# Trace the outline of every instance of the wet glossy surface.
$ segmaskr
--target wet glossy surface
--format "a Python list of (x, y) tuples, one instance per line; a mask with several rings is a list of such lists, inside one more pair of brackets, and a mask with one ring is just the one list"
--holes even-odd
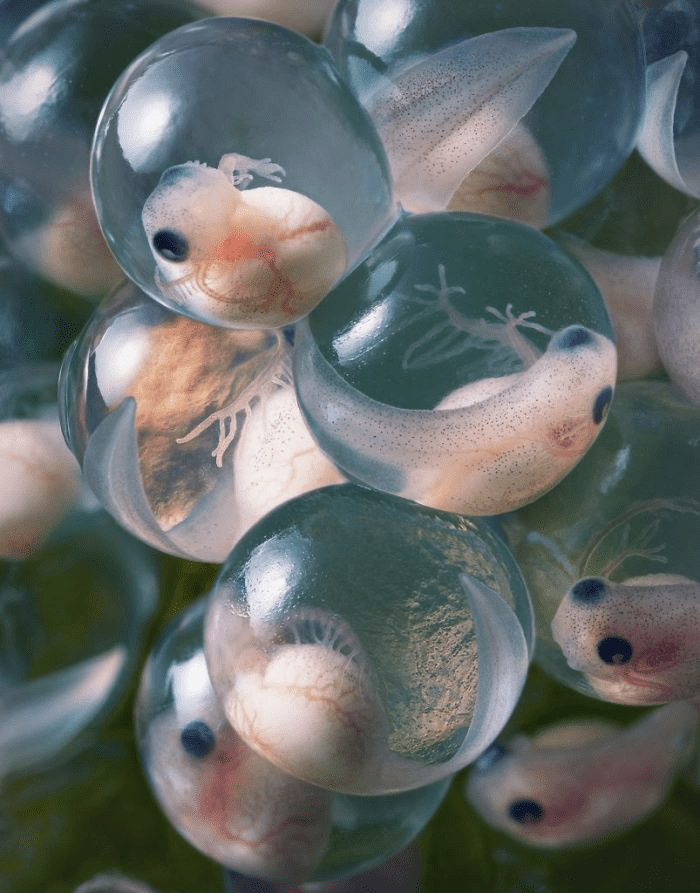
[(205, 650), (214, 688), (232, 725), (250, 746), (282, 768), (306, 780), (341, 792), (366, 793), (408, 789), (449, 775), (475, 757), (498, 732), (517, 698), (527, 665), (530, 618), (527, 596), (506, 550), (486, 527), (355, 486), (347, 485), (309, 493), (271, 513), (241, 540), (221, 570), (206, 623)]
[(700, 419), (694, 407), (669, 383), (639, 382), (620, 386), (604, 434), (578, 468), (545, 498), (506, 519), (504, 526), (535, 602), (538, 628), (537, 660), (557, 678), (585, 693), (620, 703), (651, 704), (700, 696), (696, 671), (695, 615), (698, 609), (697, 584), (700, 575), (695, 544), (700, 516), (699, 483), (694, 472), (700, 435)]
[(580, 459), (600, 431), (615, 385), (616, 357), (609, 318), (599, 292), (583, 269), (546, 237), (522, 225), (472, 214), (407, 215), (375, 250), (298, 329), (295, 352), (295, 380), (300, 405), (320, 446), (350, 475), (370, 485), (438, 508), (474, 515), (498, 514), (533, 500), (562, 478)]
[[(215, 299), (225, 280), (262, 275), (262, 291), (243, 297), (242, 326), (282, 325), (293, 321), (295, 314), (277, 313), (286, 300), (298, 316), (311, 309), (292, 294), (284, 279), (306, 278), (315, 303), (349, 264), (354, 264), (389, 224), (395, 214), (383, 150), (369, 118), (340, 79), (328, 54), (303, 36), (267, 22), (218, 17), (179, 29), (154, 44), (116, 83), (103, 110), (93, 145), (92, 185), (98, 217), (109, 244), (125, 272), (149, 295), (184, 313), (218, 325), (237, 326), (234, 302), (225, 288), (223, 302)], [(167, 287), (174, 274), (149, 243), (155, 190), (164, 188), (163, 173), (173, 167), (192, 175), (205, 187), (201, 195), (205, 236), (185, 263), (184, 278), (201, 286), (192, 293)], [(271, 287), (277, 290), (273, 318), (254, 321), (247, 317), (245, 301), (255, 306)], [(222, 175), (190, 166), (197, 161), (215, 169), (228, 158), (246, 158), (249, 171), (233, 163), (242, 192)], [(325, 272), (318, 274), (308, 267), (319, 251), (324, 255)], [(188, 198), (181, 177), (170, 193), (171, 209), (178, 195)], [(284, 187), (288, 208), (270, 207), (269, 196), (279, 198)], [(185, 210), (186, 227), (197, 227), (195, 211)], [(334, 171), (333, 178), (318, 177), (318, 169)], [(298, 134), (313, 134), (313, 139), (299, 140)], [(251, 183), (244, 174), (257, 171)], [(209, 71), (217, 70), (217, 80), (210, 79)], [(190, 231), (175, 235), (191, 238)]]
[(3, 160), (0, 182), (0, 216), (7, 245), (12, 254), (44, 278), (79, 294), (97, 298), (123, 277), (100, 233), (92, 204), (88, 171), (91, 139), (100, 108), (114, 80), (135, 55), (168, 30), (201, 16), (198, 8), (185, 2), (154, 0), (141, 4), (138, 18), (132, 16), (132, 3), (127, 0), (64, 0), (37, 11), (6, 41), (0, 68), (0, 150)]
[(199, 849), (228, 868), (263, 880), (289, 883), (351, 875), (378, 865), (409, 842), (437, 809), (449, 782), (442, 782), (415, 791), (383, 797), (361, 798), (336, 795), (288, 775), (249, 748), (229, 725), (211, 687), (202, 646), (202, 628), (207, 604), (201, 598), (164, 632), (143, 672), (136, 714), (137, 731), (145, 769), (157, 799), (176, 828)]
[(315, 446), (298, 411), (291, 381), (291, 346), (279, 330), (236, 331), (207, 326), (171, 312), (142, 295), (133, 285), (126, 285), (103, 304), (64, 362), (60, 387), (64, 432), (90, 486), (107, 509), (133, 533), (163, 551), (205, 561), (222, 561), (242, 533), (274, 506), (311, 488), (341, 481), (343, 477)]
[[(543, 156), (551, 185), (551, 202), (546, 216), (550, 224), (584, 204), (611, 178), (631, 151), (644, 100), (644, 61), (642, 39), (631, 4), (624, 2), (562, 3), (557, 0), (538, 0), (525, 6), (517, 0), (496, 4), (486, 0), (456, 6), (449, 0), (343, 0), (336, 7), (326, 41), (357, 95), (367, 102), (378, 82), (393, 81), (401, 88), (401, 79), (407, 67), (425, 64), (429, 72), (441, 52), (456, 52), (461, 41), (485, 34), (494, 39), (505, 29), (528, 27), (571, 29), (577, 40), (557, 72), (554, 64), (551, 82), (523, 120), (539, 150), (529, 157)], [(534, 177), (503, 177), (499, 185), (514, 191), (536, 189), (538, 164), (526, 163)], [(499, 53), (478, 71), (486, 79), (515, 61)], [(455, 102), (455, 88), (449, 84), (433, 107), (448, 107)], [(482, 136), (493, 101), (493, 92), (478, 113)], [(475, 141), (473, 133), (456, 141), (459, 151)], [(440, 82), (432, 76), (421, 79), (421, 85)], [(544, 76), (533, 100), (549, 79)], [(519, 111), (522, 115), (530, 108), (527, 102)]]

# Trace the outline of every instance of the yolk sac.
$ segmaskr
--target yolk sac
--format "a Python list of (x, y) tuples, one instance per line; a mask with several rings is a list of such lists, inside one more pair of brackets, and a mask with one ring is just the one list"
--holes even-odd
[[(269, 650), (254, 641), (240, 655), (233, 687), (223, 698), (224, 709), (231, 724), (251, 747), (283, 770), (299, 778), (336, 790), (362, 791), (376, 776), (380, 742), (386, 722), (382, 709), (374, 693), (372, 673), (359, 640), (343, 620), (318, 609), (307, 608), (296, 611), (275, 634)], [(208, 636), (215, 640), (217, 620), (215, 611), (208, 622)]]

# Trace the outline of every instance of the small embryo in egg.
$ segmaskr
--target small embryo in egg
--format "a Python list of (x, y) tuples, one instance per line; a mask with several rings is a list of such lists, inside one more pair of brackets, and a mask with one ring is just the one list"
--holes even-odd
[(321, 449), (348, 475), (378, 489), (443, 510), (472, 516), (509, 512), (541, 496), (574, 468), (602, 430), (616, 382), (617, 355), (607, 311), (591, 279), (579, 265), (533, 227), (484, 215), (447, 213), (405, 215), (361, 265), (354, 269), (298, 327), (295, 340), (294, 375), (299, 404)]
[(608, 701), (641, 705), (700, 699), (700, 657), (698, 653), (698, 641), (700, 634), (700, 583), (684, 576), (668, 574), (650, 574), (615, 583), (605, 578), (593, 577), (580, 579), (567, 593), (552, 620), (552, 633), (571, 667), (582, 672), (596, 693)]
[(166, 297), (190, 314), (217, 325), (239, 328), (277, 327), (292, 323), (310, 311), (325, 295), (344, 272), (346, 264), (345, 240), (329, 214), (318, 204), (303, 194), (276, 186), (250, 186), (256, 178), (281, 183), (286, 171), (269, 159), (256, 160), (237, 154), (222, 155), (217, 168), (193, 161), (167, 168), (143, 207), (142, 221), (156, 265), (156, 284)]
[(530, 846), (553, 849), (593, 842), (623, 831), (643, 819), (660, 806), (678, 772), (688, 762), (697, 739), (697, 710), (685, 702), (658, 708), (626, 728), (592, 718), (573, 720), (547, 727), (531, 737), (519, 735), (504, 745), (496, 742), (476, 763), (465, 786), (465, 796), (488, 824)]

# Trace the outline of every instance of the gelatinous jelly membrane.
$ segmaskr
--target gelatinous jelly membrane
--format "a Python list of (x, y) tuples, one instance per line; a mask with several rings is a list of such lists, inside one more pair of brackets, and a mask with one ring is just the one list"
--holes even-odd
[(142, 220), (156, 264), (156, 284), (170, 304), (210, 323), (245, 328), (284, 326), (309, 312), (328, 292), (346, 268), (346, 251), (343, 237), (330, 216), (313, 200), (290, 190), (268, 186), (246, 189), (255, 176), (282, 183), (285, 171), (268, 159), (260, 161), (232, 154), (222, 156), (216, 170), (195, 162), (170, 167), (164, 174), (144, 205)]
[(222, 561), (238, 537), (273, 506), (307, 489), (341, 481), (343, 477), (316, 447), (299, 413), (291, 381), (289, 343), (279, 330), (235, 331), (211, 327), (172, 313), (127, 285), (104, 304), (64, 363), (61, 390), (64, 432), (83, 468), (84, 476), (104, 506), (130, 531), (158, 549), (198, 560)]
[(326, 50), (301, 35), (263, 20), (217, 17), (175, 29), (151, 45), (118, 79), (105, 103), (95, 133), (91, 163), (92, 188), (98, 220), (113, 253), (128, 276), (151, 297), (174, 310), (217, 326), (251, 328), (287, 325), (308, 311), (346, 270), (356, 264), (396, 217), (387, 159), (371, 120), (340, 76)]
[[(575, 32), (565, 29), (514, 28), (470, 38), (449, 46), (382, 79), (375, 90), (362, 96), (383, 140), (391, 164), (397, 198), (406, 210), (422, 213), (445, 210), (448, 206), (461, 210), (488, 210), (478, 206), (475, 193), (497, 189), (508, 216), (517, 216), (517, 205), (524, 204), (525, 218), (538, 218), (544, 225), (549, 208), (538, 214), (535, 209), (550, 192), (545, 160), (524, 124), (489, 167), (481, 184), (469, 181), (469, 176), (509, 135), (543, 92), (576, 40)], [(519, 188), (517, 176), (513, 184), (513, 161), (523, 163), (528, 153), (533, 155), (538, 173)], [(461, 202), (460, 193), (471, 193), (470, 201)], [(507, 195), (514, 194), (513, 208), (509, 206)], [(531, 202), (523, 202), (523, 191), (530, 196)]]
[(518, 592), (517, 571), (488, 531), (366, 489), (349, 485), (313, 491), (271, 512), (238, 543), (220, 573), (205, 626), (205, 650), (213, 686), (232, 725), (250, 747), (292, 775), (333, 790), (361, 794), (406, 790), (445, 777), (475, 756), (506, 722), (519, 694), (529, 654), (528, 609)]
[(656, 173), (675, 188), (695, 198), (700, 197), (700, 165), (698, 161), (698, 148), (700, 144), (700, 103), (698, 97), (697, 80), (700, 69), (700, 42), (697, 37), (700, 20), (696, 3), (684, 2), (668, 2), (647, 11), (644, 17), (643, 27), (647, 58), (647, 95), (646, 108), (637, 142), (638, 151)]
[(700, 700), (700, 658), (697, 651), (700, 638), (700, 583), (684, 576), (659, 573), (626, 579), (618, 584), (599, 577), (583, 578), (571, 588), (561, 603), (552, 622), (552, 633), (570, 666), (583, 674), (596, 693), (605, 700), (631, 704), (656, 704), (679, 700)]
[(89, 173), (90, 144), (100, 109), (111, 85), (136, 54), (171, 29), (201, 17), (204, 11), (187, 1), (144, 0), (135, 18), (130, 0), (73, 0), (46, 4), (29, 16), (33, 3), (25, 5), (26, 19), (13, 32), (3, 31), (3, 66), (0, 72), (0, 153), (4, 159), (0, 176), (0, 216), (6, 249), (40, 276), (69, 291), (95, 299), (124, 278), (100, 231), (90, 192)]
[(487, 823), (530, 846), (553, 849), (606, 839), (640, 821), (660, 806), (678, 772), (688, 761), (697, 741), (698, 711), (689, 704), (679, 703), (659, 708), (624, 729), (598, 719), (573, 720), (544, 729), (532, 738), (518, 736), (504, 746), (497, 744), (482, 756), (470, 773), (464, 794)]
[(619, 703), (650, 704), (697, 697), (700, 691), (696, 650), (700, 564), (695, 546), (700, 532), (700, 479), (696, 473), (700, 438), (700, 418), (696, 410), (671, 383), (637, 382), (621, 384), (604, 433), (578, 467), (550, 493), (504, 520), (503, 530), (513, 548), (537, 608), (537, 658), (544, 669), (559, 680), (588, 695)]
[(287, 882), (342, 876), (376, 865), (405, 845), (419, 831), (438, 806), (449, 784), (444, 782), (407, 794), (373, 798), (356, 798), (336, 795), (288, 775), (249, 748), (229, 725), (210, 683), (201, 641), (206, 599), (199, 599), (166, 629), (144, 670), (135, 717), (146, 774), (163, 809), (179, 832), (206, 854), (234, 871), (272, 881)]
[(124, 875), (118, 872), (105, 872), (96, 875), (75, 888), (74, 893), (159, 893), (155, 889), (144, 882), (135, 878)]
[(695, 212), (683, 223), (663, 257), (654, 295), (653, 313), (654, 329), (661, 359), (669, 375), (695, 405), (700, 405), (700, 273), (700, 216)]
[(369, 485), (441, 509), (472, 515), (502, 514), (539, 497), (574, 467), (601, 431), (616, 381), (616, 352), (602, 298), (585, 272), (536, 231), (511, 222), (470, 215), (435, 214), (406, 217), (369, 259), (340, 285), (298, 330), (295, 345), (295, 382), (300, 405), (321, 448), (350, 476)]
[[(456, 4), (451, 0), (340, 0), (334, 9), (324, 39), (345, 78), (376, 119), (392, 163), (399, 199), (405, 207), (419, 211), (444, 209), (462, 177), (521, 122), (536, 150), (518, 153), (522, 177), (496, 167), (496, 182), (506, 214), (534, 223), (546, 195), (548, 207), (543, 210), (548, 225), (562, 219), (592, 198), (609, 181), (632, 151), (644, 105), (645, 87), (644, 45), (634, 4), (599, 0), (561, 4), (560, 0), (500, 0), (477, 0)], [(545, 161), (546, 188), (541, 188), (543, 165)], [(534, 202), (528, 208), (527, 192)], [(435, 203), (442, 192), (442, 204)]]
[(122, 694), (135, 665), (144, 629), (156, 607), (158, 583), (156, 569), (147, 550), (118, 528), (106, 514), (95, 510), (94, 503), (86, 510), (76, 506), (29, 557), (0, 564), (0, 710), (4, 720), (0, 729), (0, 786), (8, 776), (47, 765), (54, 766), (87, 743), (87, 729), (93, 732)]

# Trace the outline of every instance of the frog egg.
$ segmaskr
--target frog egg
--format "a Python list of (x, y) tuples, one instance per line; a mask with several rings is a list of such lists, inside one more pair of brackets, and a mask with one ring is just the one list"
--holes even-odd
[(663, 257), (656, 286), (653, 303), (653, 321), (659, 352), (666, 371), (672, 379), (695, 405), (700, 405), (700, 373), (697, 368), (700, 349), (700, 215), (695, 212), (684, 221)]
[[(408, 211), (443, 211), (463, 179), (520, 124), (527, 130), (533, 149), (524, 145), (514, 154), (520, 174), (501, 165), (490, 186), (501, 192), (506, 215), (532, 221), (535, 209), (547, 200), (546, 221), (551, 225), (584, 204), (610, 180), (633, 149), (645, 99), (644, 45), (633, 3), (623, 2), (612, 6), (605, 0), (584, 4), (541, 0), (527, 4), (514, 0), (495, 4), (487, 0), (473, 0), (456, 8), (451, 0), (418, 3), (402, 0), (341, 0), (335, 8), (324, 39), (341, 71), (376, 122), (391, 161), (398, 199)], [(534, 202), (522, 201), (529, 194)]]
[(700, 12), (695, 2), (666, 2), (646, 11), (643, 20), (643, 31), (647, 63), (647, 92), (646, 107), (637, 141), (637, 148), (644, 159), (658, 175), (676, 189), (695, 198), (700, 197), (700, 165), (697, 157), (700, 138), (700, 105), (697, 81), (700, 70), (700, 42), (698, 38)]
[(7, 777), (61, 762), (74, 753), (83, 750), (110, 711), (123, 695), (136, 665), (143, 633), (156, 607), (158, 588), (157, 572), (150, 552), (120, 529), (105, 513), (98, 510), (92, 505), (75, 507), (33, 552), (19, 561), (4, 557), (0, 569), (0, 702), (4, 719), (0, 731), (0, 782), (3, 786)]
[(99, 222), (113, 253), (129, 277), (147, 294), (173, 309), (211, 324), (235, 328), (283, 327), (308, 313), (393, 221), (395, 213), (384, 151), (369, 118), (340, 77), (326, 51), (300, 35), (269, 22), (232, 18), (217, 18), (182, 27), (157, 41), (124, 72), (105, 103), (95, 134), (92, 161), (92, 185)]
[(696, 408), (669, 382), (631, 382), (620, 385), (604, 432), (577, 468), (550, 493), (504, 520), (502, 530), (513, 549), (536, 607), (537, 661), (553, 677), (584, 694), (617, 703), (644, 705), (700, 698), (697, 650), (700, 567), (696, 545), (700, 531), (700, 478), (696, 472), (700, 422)]
[(532, 622), (526, 594), (511, 556), (487, 527), (351, 484), (312, 491), (272, 511), (239, 541), (221, 570), (207, 615), (204, 646), (212, 684), (230, 723), (251, 748), (290, 774), (326, 788), (351, 794), (374, 794), (411, 789), (444, 778), (469, 762), (497, 735), (517, 701), (528, 663)]
[(586, 719), (573, 720), (543, 729), (531, 738), (522, 735), (485, 753), (471, 771), (465, 789), (466, 798), (488, 824), (527, 845), (551, 850), (604, 840), (631, 827), (659, 808), (680, 770), (686, 765), (697, 742), (698, 728), (698, 711), (689, 704), (679, 703), (659, 708), (624, 728), (598, 720)]
[(300, 406), (319, 445), (348, 476), (376, 488), (440, 509), (471, 515), (504, 513), (539, 497), (575, 466), (601, 430), (616, 381), (616, 355), (608, 313), (596, 286), (578, 263), (532, 227), (477, 214), (406, 215), (370, 254), (298, 328), (294, 353), (294, 375)]
[(136, 709), (137, 735), (146, 776), (161, 806), (177, 830), (197, 848), (231, 870), (265, 880), (282, 882), (319, 881), (364, 871), (380, 863), (413, 839), (439, 806), (450, 781), (439, 782), (416, 791), (380, 797), (352, 797), (332, 793), (287, 774), (249, 748), (228, 723), (210, 682), (201, 642), (207, 599), (198, 599), (166, 628), (144, 668)]
[(132, 4), (126, 0), (58, 0), (44, 5), (24, 20), (3, 46), (3, 65), (0, 71), (0, 150), (3, 160), (0, 182), (0, 219), (8, 251), (41, 276), (73, 293), (95, 298), (123, 278), (100, 232), (90, 194), (89, 171), (90, 144), (100, 108), (113, 82), (133, 57), (169, 29), (200, 18), (202, 13), (193, 3), (148, 0), (140, 7), (138, 21), (132, 16)]
[(315, 445), (298, 409), (291, 380), (291, 345), (279, 330), (228, 330), (199, 323), (156, 304), (128, 282), (103, 303), (65, 359), (59, 389), (64, 434), (97, 498), (130, 532), (162, 551), (202, 561), (222, 562), (239, 536), (272, 507), (309, 489), (345, 480)]

